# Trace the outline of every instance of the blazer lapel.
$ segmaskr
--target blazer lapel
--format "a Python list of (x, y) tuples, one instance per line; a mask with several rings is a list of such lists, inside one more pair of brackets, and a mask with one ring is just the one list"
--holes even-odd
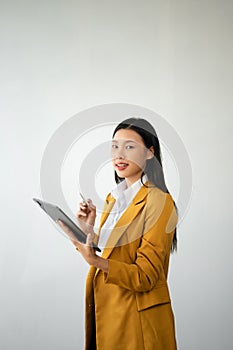
[(105, 222), (115, 202), (115, 198), (112, 197), (110, 193), (109, 193), (106, 198), (103, 210), (101, 216), (99, 226), (97, 233), (98, 237), (99, 236), (100, 230), (103, 225)]
[[(146, 186), (142, 186), (134, 198), (131, 204), (130, 204), (126, 210), (119, 219), (113, 228), (110, 235), (102, 254), (103, 259), (104, 258), (108, 258), (112, 251), (123, 234), (132, 221), (136, 218), (141, 209), (145, 204), (147, 195), (149, 190)], [(101, 218), (100, 226), (98, 232), (99, 232), (111, 209)], [(148, 184), (148, 182), (145, 183)]]

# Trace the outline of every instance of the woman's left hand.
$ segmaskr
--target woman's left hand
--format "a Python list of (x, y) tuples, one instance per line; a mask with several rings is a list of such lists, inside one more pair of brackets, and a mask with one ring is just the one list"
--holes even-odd
[(89, 265), (93, 265), (95, 260), (97, 256), (96, 257), (95, 251), (92, 246), (93, 239), (95, 234), (94, 233), (88, 233), (87, 236), (86, 243), (84, 244), (78, 241), (77, 240), (72, 231), (60, 220), (57, 221), (57, 222), (70, 239), (76, 248), (82, 255)]

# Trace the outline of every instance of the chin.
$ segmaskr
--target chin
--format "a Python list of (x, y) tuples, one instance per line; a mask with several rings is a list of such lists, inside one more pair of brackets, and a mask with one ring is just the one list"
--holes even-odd
[(128, 176), (125, 174), (119, 173), (121, 172), (116, 171), (118, 177), (123, 178), (124, 178)]

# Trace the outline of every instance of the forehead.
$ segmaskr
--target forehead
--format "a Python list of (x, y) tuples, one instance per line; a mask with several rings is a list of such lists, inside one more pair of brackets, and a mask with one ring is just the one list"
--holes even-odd
[(132, 140), (139, 143), (144, 144), (142, 137), (135, 131), (131, 129), (119, 129), (115, 134), (113, 138), (113, 140)]

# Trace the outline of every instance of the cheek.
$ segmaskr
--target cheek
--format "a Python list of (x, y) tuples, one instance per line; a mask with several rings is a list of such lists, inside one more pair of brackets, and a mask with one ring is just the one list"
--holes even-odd
[(131, 153), (127, 158), (130, 162), (135, 164), (137, 166), (141, 167), (145, 164), (146, 160), (144, 153), (142, 155), (142, 152), (139, 152), (135, 153)]

